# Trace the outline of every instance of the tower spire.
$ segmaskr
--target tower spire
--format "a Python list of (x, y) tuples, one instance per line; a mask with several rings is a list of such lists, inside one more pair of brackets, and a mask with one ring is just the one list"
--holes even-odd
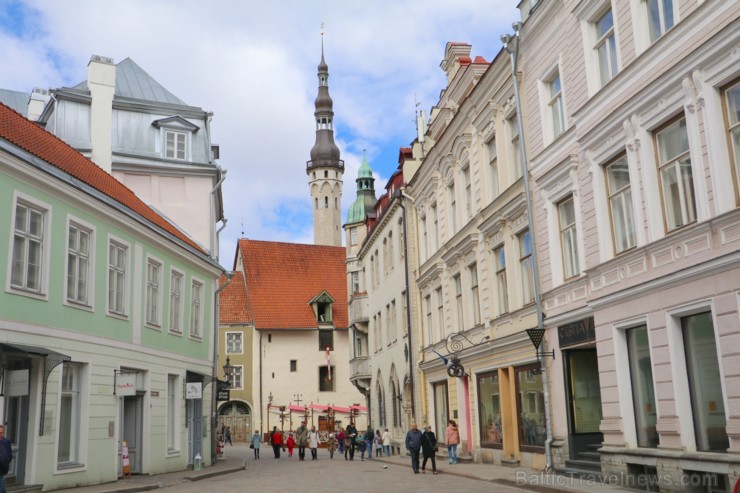
[(314, 244), (341, 246), (341, 203), (342, 177), (344, 169), (344, 162), (340, 157), (340, 152), (334, 141), (333, 120), (334, 116), (333, 107), (333, 102), (329, 94), (328, 80), (329, 72), (324, 53), (324, 27), (322, 22), (321, 37), (321, 60), (318, 66), (318, 93), (315, 102), (316, 141), (310, 152), (310, 159), (307, 163), (306, 171), (309, 178), (309, 184), (314, 214)]

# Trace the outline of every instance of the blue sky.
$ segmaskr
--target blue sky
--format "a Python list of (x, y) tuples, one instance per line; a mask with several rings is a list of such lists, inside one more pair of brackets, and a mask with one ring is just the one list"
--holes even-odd
[(439, 67), (447, 41), (472, 43), (472, 55), (492, 59), (501, 48), (500, 35), (511, 31), (511, 23), (518, 19), (517, 0), (404, 0), (392, 1), (324, 0), (278, 0), (271, 2), (168, 0), (129, 0), (125, 2), (103, 2), (91, 0), (0, 0), (0, 88), (29, 92), (35, 87), (51, 88), (76, 84), (86, 79), (87, 63), (92, 54), (112, 57), (117, 62), (129, 57), (184, 102), (214, 112), (212, 139), (222, 147), (220, 163), (228, 172), (223, 192), (228, 225), (222, 233), (221, 262), (230, 263), (239, 236), (275, 241), (312, 242), (312, 214), (305, 167), (315, 136), (313, 116), (321, 42), (320, 25), (325, 24), (325, 53), (330, 72), (330, 93), (334, 101), (336, 139), (345, 161), (343, 216), (355, 197), (355, 177), (365, 148), (380, 189), (396, 168), (399, 147), (408, 146), (415, 136), (414, 115), (416, 100), (428, 114), (446, 83), (444, 74)]

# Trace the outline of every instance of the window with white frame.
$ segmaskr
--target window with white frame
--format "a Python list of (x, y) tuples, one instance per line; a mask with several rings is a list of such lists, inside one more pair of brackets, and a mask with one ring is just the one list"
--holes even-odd
[(561, 251), (563, 259), (564, 277), (566, 279), (576, 276), (580, 272), (577, 242), (576, 219), (573, 195), (558, 203), (559, 228), (561, 244)]
[(561, 134), (565, 128), (565, 117), (562, 93), (561, 81), (559, 72), (555, 71), (546, 82), (547, 98), (547, 105), (552, 127), (552, 137), (555, 138)]
[(493, 252), (496, 271), (497, 306), (499, 315), (509, 312), (508, 299), (507, 277), (506, 268), (505, 252), (503, 244), (497, 248)]
[(696, 221), (696, 204), (686, 124), (686, 118), (682, 117), (655, 133), (655, 146), (656, 144), (662, 198), (667, 232)]
[(653, 381), (652, 365), (650, 353), (648, 331), (646, 325), (625, 330), (627, 345), (635, 418), (637, 441), (639, 447), (658, 447), (659, 437), (656, 430), (657, 418), (656, 400)]
[(40, 293), (42, 289), (42, 263), (44, 254), (45, 240), (44, 236), (46, 216), (46, 210), (32, 204), (18, 201), (15, 208), (13, 249), (11, 273), (11, 287), (20, 289)]
[(469, 272), (472, 309), (473, 326), (478, 326), (481, 322), (480, 303), (478, 283), (477, 263), (473, 263), (468, 268), (468, 272)]
[(353, 227), (351, 228), (350, 229), (350, 245), (357, 245), (358, 239), (358, 229), (357, 227)]
[(636, 246), (636, 236), (628, 162), (624, 154), (607, 165), (606, 170), (607, 189), (615, 253), (620, 253)]
[(450, 237), (454, 235), (457, 230), (456, 218), (457, 214), (456, 207), (456, 203), (455, 184), (454, 179), (448, 184), (447, 190), (448, 200), (449, 209), (448, 207), (449, 217), (449, 233)]
[(165, 155), (166, 159), (187, 160), (187, 134), (183, 132), (169, 131), (165, 131)]
[(461, 276), (458, 272), (453, 278), (453, 282), (455, 289), (455, 308), (457, 320), (456, 329), (458, 331), (462, 331), (465, 329), (464, 318), (464, 311), (463, 300), (462, 285)]
[(489, 162), (489, 170), (491, 177), (491, 200), (495, 199), (499, 194), (498, 158), (496, 142), (495, 138), (493, 138), (487, 143)]
[(112, 241), (109, 244), (108, 269), (108, 308), (109, 312), (121, 315), (125, 315), (127, 311), (126, 301), (127, 301), (126, 291), (127, 279), (127, 259), (128, 249), (125, 245)]
[(472, 188), (470, 172), (470, 168), (469, 166), (463, 170), (463, 178), (465, 190), (465, 200), (466, 220), (470, 220), (473, 215), (473, 207)]
[(512, 175), (515, 180), (523, 176), (522, 156), (520, 150), (520, 142), (518, 118), (516, 113), (508, 119), (507, 124), (510, 137), (509, 153), (511, 157)]
[(229, 379), (230, 388), (238, 390), (243, 388), (243, 375), (244, 369), (243, 365), (234, 365), (230, 374)]
[(740, 80), (733, 84), (724, 90), (724, 103), (726, 111), (726, 121), (730, 151), (730, 159), (734, 165), (732, 170), (734, 174), (736, 195), (739, 204), (740, 202)]
[(435, 202), (431, 207), (432, 226), (430, 244), (431, 248), (429, 252), (429, 256), (436, 252), (439, 246), (439, 238), (438, 215), (438, 210), (437, 205)]
[(167, 401), (167, 446), (168, 452), (176, 451), (177, 447), (178, 424), (177, 421), (178, 413), (177, 384), (178, 376), (173, 374), (168, 374)]
[(431, 294), (424, 297), (425, 310), (426, 316), (425, 322), (428, 341), (427, 339), (427, 344), (432, 344), (433, 340), (432, 315), (432, 307)]
[(193, 280), (191, 290), (191, 302), (190, 325), (190, 335), (193, 337), (198, 338), (202, 337), (202, 296), (203, 284)]
[(58, 465), (78, 464), (80, 460), (80, 438), (82, 426), (81, 419), (81, 392), (82, 364), (66, 362), (62, 366), (62, 380), (59, 409), (58, 445), (57, 460)]
[(421, 262), (425, 261), (428, 258), (430, 249), (429, 244), (428, 226), (427, 223), (430, 219), (430, 216), (424, 215), (420, 217), (419, 222), (421, 230), (421, 239), (419, 247), (420, 249), (420, 253), (419, 257)]
[(358, 293), (360, 292), (360, 288), (359, 271), (354, 271), (352, 272), (351, 273), (351, 286), (352, 293), (350, 294)]
[(90, 281), (90, 270), (91, 264), (90, 260), (91, 252), (92, 234), (90, 230), (74, 223), (70, 222), (68, 229), (67, 274), (67, 301), (84, 305), (89, 305), (88, 292), (88, 288)]
[(243, 334), (240, 332), (226, 332), (226, 354), (239, 354), (243, 353)]
[(611, 7), (609, 8), (594, 21), (594, 25), (596, 41), (593, 49), (598, 54), (600, 82), (602, 86), (612, 79), (618, 72), (617, 55), (613, 16)]
[(182, 302), (183, 280), (183, 274), (172, 270), (170, 280), (170, 295), (169, 318), (169, 330), (173, 332), (180, 333), (182, 332), (182, 310), (183, 306)]
[(647, 13), (650, 41), (654, 42), (663, 35), (667, 31), (673, 27), (674, 23), (674, 7), (673, 0), (643, 0), (647, 9)]
[(393, 236), (392, 232), (393, 231), (389, 232), (388, 241), (388, 266), (390, 272), (394, 269), (394, 255)]
[(438, 329), (435, 335), (435, 338), (433, 342), (435, 342), (441, 338), (446, 333), (444, 321), (444, 309), (442, 288), (440, 287), (435, 290), (436, 295), (437, 307), (437, 315)]
[(529, 230), (518, 235), (519, 245), (519, 251), (520, 271), (522, 286), (523, 304), (526, 305), (534, 301), (534, 287), (533, 264), (532, 249), (531, 234)]
[(146, 323), (150, 325), (160, 326), (160, 294), (161, 276), (162, 264), (152, 259), (148, 259), (147, 264), (146, 293)]

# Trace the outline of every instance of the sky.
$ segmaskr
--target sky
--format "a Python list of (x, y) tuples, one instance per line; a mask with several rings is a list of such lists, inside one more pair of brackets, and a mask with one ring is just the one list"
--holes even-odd
[(334, 103), (335, 138), (345, 164), (342, 220), (356, 196), (356, 174), (364, 153), (375, 173), (377, 196), (398, 165), (399, 147), (408, 147), (416, 136), (415, 111), (422, 110), (428, 115), (447, 83), (440, 65), (447, 41), (471, 43), (471, 57), (481, 56), (490, 61), (501, 49), (500, 35), (512, 32), (511, 23), (519, 19), (516, 0), (290, 0), (254, 1), (128, 0), (110, 1), (88, 0), (0, 0), (0, 88), (29, 92), (35, 87), (52, 88), (75, 85), (87, 78), (87, 64), (92, 54), (113, 58), (116, 63), (129, 57), (185, 103), (213, 112), (212, 142), (221, 146), (219, 164), (228, 171), (223, 191), (226, 226), (221, 235), (220, 263), (228, 268), (233, 260), (236, 243), (240, 236), (260, 240), (313, 243), (312, 212), (305, 166), (315, 140), (314, 105), (318, 87), (317, 68), (321, 55), (322, 23), (325, 57), (329, 70), (329, 90)]

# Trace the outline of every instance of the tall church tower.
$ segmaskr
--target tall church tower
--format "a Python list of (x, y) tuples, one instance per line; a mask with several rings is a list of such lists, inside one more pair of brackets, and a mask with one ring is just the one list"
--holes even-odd
[(328, 81), (328, 66), (324, 59), (323, 38), (322, 36), (321, 59), (318, 69), (318, 79), (319, 83), (318, 94), (315, 103), (316, 139), (315, 144), (312, 148), (306, 170), (309, 180), (312, 207), (314, 212), (314, 245), (342, 246), (341, 213), (341, 202), (344, 165), (344, 161), (340, 159), (340, 152), (334, 141), (333, 122), (333, 102), (329, 94)]

